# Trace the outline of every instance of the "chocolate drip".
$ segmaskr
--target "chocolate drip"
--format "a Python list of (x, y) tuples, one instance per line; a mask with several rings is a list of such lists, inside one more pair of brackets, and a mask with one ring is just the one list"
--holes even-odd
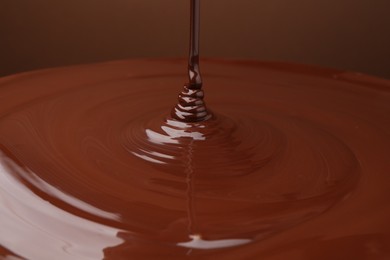
[(199, 45), (200, 23), (200, 0), (191, 0), (190, 30), (190, 50), (188, 64), (188, 70), (189, 82), (184, 87), (178, 98), (178, 103), (172, 111), (172, 117), (180, 121), (189, 122), (195, 122), (207, 120), (212, 117), (211, 113), (207, 109), (204, 100), (204, 93), (202, 89), (202, 79), (199, 67)]

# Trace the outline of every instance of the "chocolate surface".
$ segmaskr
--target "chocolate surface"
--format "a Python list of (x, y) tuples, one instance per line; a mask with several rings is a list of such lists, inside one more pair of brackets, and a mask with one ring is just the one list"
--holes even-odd
[(207, 83), (207, 102), (214, 115), (210, 120), (192, 123), (180, 122), (170, 117), (170, 111), (184, 78), (185, 60), (131, 60), (44, 70), (0, 78), (0, 254), (6, 259), (170, 259), (386, 259), (390, 257), (390, 173), (389, 155), (390, 151), (390, 81), (350, 72), (279, 63), (205, 60), (202, 64), (204, 78)]

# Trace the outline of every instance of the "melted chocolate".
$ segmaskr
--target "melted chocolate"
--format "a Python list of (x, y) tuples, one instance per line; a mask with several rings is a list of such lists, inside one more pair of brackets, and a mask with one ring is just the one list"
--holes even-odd
[(286, 64), (205, 60), (202, 64), (208, 84), (208, 101), (215, 115), (208, 120), (190, 123), (177, 121), (169, 115), (172, 95), (182, 80), (183, 60), (131, 60), (31, 72), (0, 79), (0, 239), (1, 255), (32, 259), (178, 259), (182, 258), (231, 259), (387, 259), (390, 253), (390, 207), (388, 201), (390, 194), (389, 156), (390, 152), (390, 81), (353, 73)]
[(182, 62), (178, 60), (146, 60), (115, 62), (34, 72), (5, 78), (0, 81), (1, 106), (0, 118), (0, 256), (12, 259), (145, 259), (178, 258), (243, 259), (382, 259), (390, 257), (390, 207), (387, 201), (390, 194), (389, 140), (390, 82), (356, 74), (291, 65), (249, 62), (205, 61), (210, 89), (210, 100), (216, 113), (211, 114), (205, 106), (199, 64), (199, 0), (191, 0), (191, 24), (189, 78), (171, 115), (167, 115), (171, 94), (181, 77)]

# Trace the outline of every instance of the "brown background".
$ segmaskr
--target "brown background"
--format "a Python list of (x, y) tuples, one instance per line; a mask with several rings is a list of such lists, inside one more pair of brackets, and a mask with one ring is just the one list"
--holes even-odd
[[(201, 56), (243, 58), (298, 62), (358, 71), (390, 78), (390, 0), (384, 0), (202, 0), (202, 29)], [(0, 75), (5, 75), (40, 68), (135, 57), (185, 56), (187, 51), (189, 0), (0, 0)]]

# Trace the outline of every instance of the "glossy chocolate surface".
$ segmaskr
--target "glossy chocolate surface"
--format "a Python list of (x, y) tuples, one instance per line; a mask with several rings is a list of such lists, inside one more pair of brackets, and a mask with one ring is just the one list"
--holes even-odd
[(6, 259), (24, 258), (30, 259), (289, 259), (387, 259), (390, 255), (390, 162), (390, 82), (361, 74), (289, 64), (236, 61), (202, 60), (203, 79), (207, 84), (207, 102), (214, 116), (206, 121), (191, 123), (177, 121), (169, 115), (184, 79), (185, 60), (131, 60), (44, 70), (0, 78), (0, 254)]

